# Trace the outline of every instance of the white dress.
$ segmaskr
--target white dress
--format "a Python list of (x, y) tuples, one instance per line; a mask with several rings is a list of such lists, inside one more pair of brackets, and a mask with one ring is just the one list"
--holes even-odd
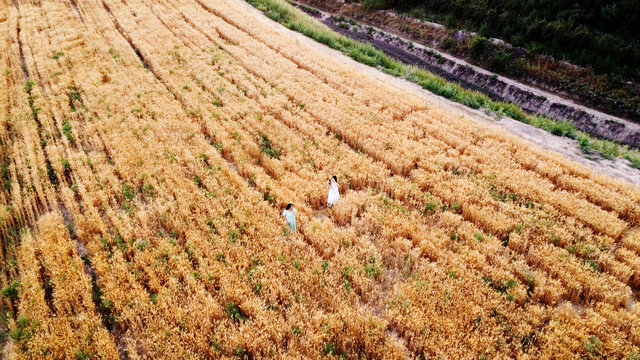
[(330, 187), (327, 202), (330, 205), (334, 205), (337, 203), (340, 196), (339, 193), (338, 184), (335, 180), (331, 179), (330, 182)]

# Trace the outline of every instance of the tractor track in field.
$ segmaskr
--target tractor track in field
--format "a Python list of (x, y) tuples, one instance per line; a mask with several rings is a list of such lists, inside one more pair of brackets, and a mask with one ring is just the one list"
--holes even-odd
[[(91, 262), (90, 258), (85, 245), (78, 237), (72, 229), (74, 229), (74, 220), (72, 215), (64, 204), (63, 200), (58, 196), (56, 196), (58, 210), (62, 215), (63, 221), (66, 228), (69, 229), (71, 240), (75, 243), (76, 250), (83, 261), (83, 270), (91, 280), (92, 293), (96, 294), (102, 292), (98, 285), (99, 281), (99, 274)], [(124, 330), (120, 324), (116, 322), (110, 323), (105, 315), (109, 313), (109, 311), (100, 300), (94, 297), (93, 302), (94, 302), (95, 310), (100, 316), (102, 325), (110, 332), (114, 339), (117, 351), (120, 359), (125, 360), (129, 359), (127, 346), (123, 337)], [(73, 10), (78, 17), (83, 27), (87, 30), (87, 26), (76, 5), (74, 0), (70, 0)], [(73, 169), (70, 168), (65, 174), (65, 181), (70, 184), (73, 183)], [(106, 143), (100, 135), (99, 140), (104, 149), (105, 155), (108, 159), (111, 159)], [(114, 167), (114, 175), (122, 182), (122, 177)], [(42, 87), (44, 91), (44, 85), (41, 77), (38, 73)], [(84, 145), (80, 145), (83, 150), (87, 150)], [(54, 122), (58, 122), (52, 114)], [(44, 152), (46, 158), (46, 149), (42, 148)], [(104, 213), (101, 212), (101, 216), (105, 218)], [(53, 184), (58, 188), (60, 184)]]

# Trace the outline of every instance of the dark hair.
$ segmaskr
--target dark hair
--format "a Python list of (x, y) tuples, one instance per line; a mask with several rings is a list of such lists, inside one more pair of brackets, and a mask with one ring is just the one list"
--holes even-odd
[(337, 177), (335, 175), (331, 178), (335, 179), (333, 180), (337, 182)]
[(289, 210), (293, 205), (290, 203), (289, 202), (286, 206), (286, 210)]

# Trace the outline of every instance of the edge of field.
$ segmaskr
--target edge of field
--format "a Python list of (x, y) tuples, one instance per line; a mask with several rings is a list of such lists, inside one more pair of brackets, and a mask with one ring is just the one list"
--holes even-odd
[(547, 131), (513, 119), (505, 115), (497, 119), (486, 114), (480, 109), (473, 109), (464, 105), (437, 95), (408, 80), (391, 75), (377, 69), (356, 61), (343, 53), (328, 46), (318, 42), (298, 32), (289, 29), (277, 22), (270, 19), (263, 13), (245, 1), (238, 1), (249, 12), (256, 15), (256, 19), (294, 38), (299, 42), (325, 52), (331, 53), (334, 60), (347, 67), (351, 67), (400, 90), (411, 92), (422, 97), (427, 101), (445, 108), (450, 112), (452, 117), (464, 117), (488, 126), (499, 127), (518, 137), (526, 140), (539, 148), (553, 151), (558, 153), (568, 160), (579, 163), (591, 169), (592, 171), (625, 181), (640, 189), (640, 170), (630, 166), (629, 161), (623, 158), (616, 158), (608, 159), (596, 154), (585, 156), (579, 145), (578, 141), (566, 137), (555, 135)]

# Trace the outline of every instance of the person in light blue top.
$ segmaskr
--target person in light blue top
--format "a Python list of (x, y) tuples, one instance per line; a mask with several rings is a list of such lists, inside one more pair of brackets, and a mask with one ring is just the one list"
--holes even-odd
[(286, 208), (282, 213), (285, 219), (285, 221), (288, 227), (294, 232), (296, 232), (297, 228), (296, 223), (296, 215), (297, 211), (290, 202), (289, 204), (287, 204)]

